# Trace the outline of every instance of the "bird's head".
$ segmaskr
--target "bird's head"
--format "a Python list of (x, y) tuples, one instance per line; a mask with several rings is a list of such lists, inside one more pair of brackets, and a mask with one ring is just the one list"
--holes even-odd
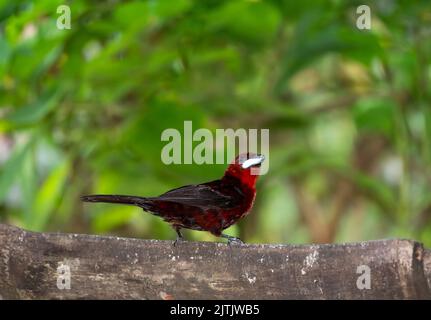
[(225, 173), (225, 176), (232, 176), (240, 180), (242, 184), (246, 185), (252, 188), (254, 188), (256, 182), (259, 175), (259, 169), (261, 165), (265, 159), (264, 155), (252, 153), (245, 153), (237, 156), (233, 162), (229, 165)]

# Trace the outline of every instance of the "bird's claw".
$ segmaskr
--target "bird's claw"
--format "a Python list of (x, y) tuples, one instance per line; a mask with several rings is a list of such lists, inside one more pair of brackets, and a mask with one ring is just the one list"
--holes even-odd
[(187, 241), (183, 239), (185, 238), (177, 237), (173, 244), (174, 247), (176, 247), (178, 243)]
[(176, 231), (177, 237), (173, 244), (174, 247), (176, 247), (176, 245), (180, 242), (181, 242), (185, 241), (183, 236), (181, 232), (181, 228), (179, 227), (174, 227), (175, 231)]
[(179, 242), (183, 240), (177, 239), (173, 242), (173, 247), (176, 247)]
[(230, 238), (228, 238), (228, 243), (229, 245), (233, 244), (237, 244), (241, 245), (245, 243), (239, 238), (233, 237)]
[(236, 244), (241, 245), (245, 243), (239, 238), (223, 234), (222, 233), (221, 237), (226, 238), (228, 241), (228, 245)]

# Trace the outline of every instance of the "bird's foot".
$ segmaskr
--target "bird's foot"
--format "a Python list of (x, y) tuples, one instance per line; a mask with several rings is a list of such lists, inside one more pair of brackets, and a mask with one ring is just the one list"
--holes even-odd
[(239, 238), (223, 234), (221, 236), (222, 238), (226, 238), (228, 241), (228, 245), (236, 244), (241, 245), (245, 243)]
[(179, 243), (187, 241), (182, 238), (178, 238), (174, 241), (173, 246), (176, 247)]
[(174, 247), (176, 247), (176, 245), (180, 242), (186, 241), (185, 240), (181, 232), (181, 228), (177, 227), (174, 227), (175, 231), (176, 231), (177, 237), (173, 244)]

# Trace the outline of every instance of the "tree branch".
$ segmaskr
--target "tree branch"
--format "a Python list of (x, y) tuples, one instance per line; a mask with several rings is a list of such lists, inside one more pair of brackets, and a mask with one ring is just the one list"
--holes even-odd
[[(335, 245), (231, 245), (203, 242), (181, 242), (174, 246), (172, 241), (146, 240), (89, 235), (29, 232), (10, 226), (0, 224), (0, 299), (103, 299), (271, 299), (410, 299), (415, 298), (430, 299), (431, 256), (430, 251), (424, 250), (421, 244), (411, 240), (384, 240)], [(361, 264), (370, 267), (370, 289), (359, 290), (357, 286), (358, 277), (364, 276), (356, 271)], [(70, 289), (67, 289), (67, 279), (70, 274)]]

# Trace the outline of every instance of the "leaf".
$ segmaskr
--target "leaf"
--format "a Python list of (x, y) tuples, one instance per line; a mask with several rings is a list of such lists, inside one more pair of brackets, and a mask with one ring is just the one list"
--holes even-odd
[(131, 219), (137, 214), (141, 214), (136, 207), (119, 206), (115, 206), (117, 207), (105, 208), (104, 207), (103, 211), (96, 215), (92, 220), (92, 230), (98, 233), (102, 233), (127, 224), (130, 223)]
[(397, 211), (397, 198), (394, 192), (388, 186), (377, 179), (373, 177), (367, 175), (360, 172), (355, 172), (351, 173), (347, 173), (352, 180), (366, 195), (381, 207), (382, 214), (389, 218), (393, 219)]
[(31, 141), (24, 145), (17, 145), (14, 150), (12, 154), (6, 162), (0, 174), (0, 202), (4, 200), (8, 192), (12, 186), (16, 181), (20, 174), (24, 165), (26, 158), (28, 155), (32, 145), (32, 141)]
[(20, 170), (18, 180), (21, 193), (21, 209), (23, 221), (26, 226), (29, 222), (30, 218), (31, 218), (32, 206), (37, 188), (37, 181), (36, 168), (34, 148), (30, 148), (25, 157)]
[(26, 106), (20, 108), (11, 114), (7, 115), (4, 119), (0, 120), (0, 129), (10, 130), (18, 127), (27, 126), (34, 124), (42, 120), (46, 116), (57, 106), (61, 96), (62, 90), (55, 88), (46, 92), (36, 101)]
[(394, 133), (395, 123), (395, 114), (396, 106), (392, 100), (387, 100), (375, 98), (367, 98), (359, 101), (353, 109), (353, 114), (355, 122), (358, 128), (363, 131), (368, 131), (386, 134), (389, 138)]
[(34, 73), (34, 78), (37, 79), (39, 78), (46, 73), (49, 69), (57, 60), (60, 55), (63, 51), (63, 47), (61, 45), (55, 47), (50, 50), (42, 60), (40, 64), (35, 68)]
[(123, 3), (118, 6), (114, 12), (114, 21), (115, 21), (127, 30), (139, 30), (147, 25), (149, 20), (148, 13), (148, 5), (144, 2), (131, 1), (133, 2)]
[(263, 43), (273, 39), (280, 24), (281, 20), (280, 14), (270, 3), (266, 2), (236, 1), (230, 1), (215, 11), (209, 14), (208, 26), (210, 30), (215, 30), (226, 31), (231, 35), (246, 41), (257, 43)]
[(11, 54), (11, 48), (10, 48), (8, 43), (5, 38), (0, 36), (0, 66), (7, 64), (8, 61)]
[(193, 1), (187, 0), (178, 0), (174, 1), (149, 1), (148, 6), (150, 13), (154, 14), (160, 17), (169, 18), (180, 14), (184, 12), (191, 7)]
[(377, 37), (371, 33), (364, 34), (353, 28), (348, 28), (341, 24), (334, 23), (332, 16), (322, 16), (320, 12), (312, 12), (304, 17), (297, 25), (293, 39), (288, 42), (288, 48), (283, 61), (283, 69), (279, 80), (277, 84), (277, 90), (280, 91), (293, 74), (304, 68), (310, 64), (330, 53), (339, 53), (363, 63), (370, 63), (372, 58), (381, 54), (381, 49)]
[(3, 38), (0, 33), (0, 78), (1, 80), (4, 76), (5, 72), (7, 69), (8, 63), (10, 59), (11, 53), (12, 51), (8, 43), (5, 38)]
[(27, 227), (32, 230), (41, 231), (45, 228), (50, 216), (56, 208), (61, 198), (67, 180), (70, 167), (70, 161), (65, 160), (54, 168), (45, 180), (36, 195), (31, 218), (30, 223)]

